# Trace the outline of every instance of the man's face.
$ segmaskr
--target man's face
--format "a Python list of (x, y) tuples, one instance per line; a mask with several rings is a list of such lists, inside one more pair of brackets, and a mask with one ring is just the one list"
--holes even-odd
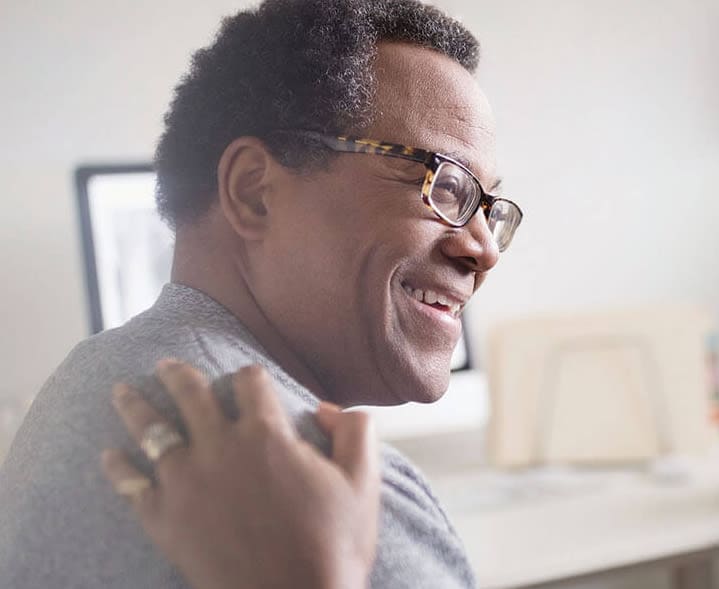
[[(428, 290), (446, 298), (449, 303), (464, 305), (497, 260), (498, 252), (480, 213), (461, 229), (444, 225), (420, 199), (420, 187), (426, 171), (422, 164), (377, 155), (339, 154), (328, 169), (305, 177), (287, 174), (282, 197), (274, 210), (271, 231), (265, 243), (263, 267), (257, 269), (255, 293), (264, 313), (292, 349), (314, 373), (332, 399), (340, 403), (390, 405), (410, 401), (429, 402), (438, 399), (448, 387), (451, 355), (461, 333), (460, 319), (449, 309), (427, 303)], [(362, 133), (366, 137), (444, 153), (466, 161), (487, 191), (496, 181), (493, 119), (487, 101), (470, 74), (449, 58), (427, 49), (394, 43), (381, 45), (376, 63), (378, 115), (374, 124)], [(417, 300), (419, 289), (424, 295), (424, 303)]]

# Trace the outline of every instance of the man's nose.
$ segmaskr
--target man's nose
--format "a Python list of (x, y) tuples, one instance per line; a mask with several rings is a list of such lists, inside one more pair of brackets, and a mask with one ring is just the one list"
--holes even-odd
[(472, 272), (482, 273), (488, 271), (495, 266), (499, 259), (499, 250), (481, 210), (479, 210), (465, 226), (456, 229), (443, 242), (443, 252), (449, 257), (455, 260)]

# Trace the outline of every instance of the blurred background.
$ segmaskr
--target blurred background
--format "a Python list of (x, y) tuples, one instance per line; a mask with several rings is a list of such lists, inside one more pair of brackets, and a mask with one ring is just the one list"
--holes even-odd
[[(433, 3), (461, 19), (479, 38), (484, 49), (478, 79), (496, 110), (500, 169), (505, 179), (505, 195), (521, 204), (526, 216), (514, 242), (468, 309), (467, 330), (474, 370), (460, 375), (441, 409), (423, 408), (386, 419), (401, 425), (382, 431), (420, 459), (428, 447), (448, 448), (457, 432), (464, 434), (461, 454), (473, 449), (474, 434), (493, 418), (487, 380), (493, 329), (523, 317), (651, 309), (661, 318), (663, 309), (701, 309), (707, 319), (697, 331), (706, 336), (708, 358), (719, 306), (719, 8), (718, 0), (438, 0)], [(5, 1), (0, 4), (0, 180), (3, 207), (0, 216), (0, 263), (5, 277), (0, 295), (0, 355), (3, 378), (0, 384), (0, 450), (6, 444), (27, 404), (58, 363), (91, 329), (74, 173), (79, 165), (149, 162), (173, 88), (193, 51), (211, 40), (221, 17), (250, 4), (226, 0), (107, 3), (78, 0)], [(612, 580), (613, 586), (662, 586), (664, 576)]]

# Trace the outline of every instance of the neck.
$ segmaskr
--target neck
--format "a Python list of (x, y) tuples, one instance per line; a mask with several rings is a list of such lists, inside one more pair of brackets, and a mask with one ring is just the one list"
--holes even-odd
[(217, 227), (217, 222), (209, 219), (189, 228), (178, 228), (174, 253), (171, 277), (172, 282), (188, 286), (205, 293), (228, 309), (250, 332), (280, 366), (296, 380), (321, 399), (332, 401), (332, 396), (327, 393), (309, 366), (305, 364), (284, 339), (281, 333), (263, 312), (261, 305), (254, 297), (246, 279), (243, 260), (244, 247), (235, 235), (225, 227)]

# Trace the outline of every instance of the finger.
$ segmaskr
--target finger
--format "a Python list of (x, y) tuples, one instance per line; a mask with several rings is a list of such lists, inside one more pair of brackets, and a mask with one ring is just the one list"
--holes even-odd
[(129, 499), (142, 521), (148, 523), (157, 512), (157, 492), (153, 487), (151, 481), (133, 466), (122, 451), (116, 450), (107, 450), (102, 453), (101, 461), (104, 474), (118, 494)]
[[(113, 403), (128, 431), (137, 444), (142, 446), (143, 437), (149, 426), (160, 423), (165, 424), (174, 429), (174, 427), (148, 403), (141, 397), (140, 393), (125, 383), (118, 383), (113, 388)], [(176, 446), (165, 451), (158, 462), (165, 464), (179, 460), (183, 446)]]
[(220, 431), (226, 422), (210, 384), (204, 375), (188, 364), (172, 359), (164, 359), (157, 363), (156, 372), (157, 376), (177, 405), (189, 431), (191, 439), (195, 442), (204, 440)]
[(316, 419), (324, 433), (330, 436), (334, 430), (334, 428), (341, 415), (341, 408), (337, 405), (322, 400), (319, 405), (316, 412)]
[(285, 411), (277, 396), (270, 376), (264, 368), (258, 365), (245, 366), (234, 374), (232, 379), (235, 398), (241, 417), (240, 421), (251, 420), (260, 420), (273, 424), (278, 431), (288, 435), (293, 435), (294, 431)]
[(376, 553), (376, 546), (379, 522), (381, 476), (380, 478), (378, 442), (370, 416), (366, 413), (357, 411), (345, 412), (338, 411), (334, 405), (320, 407), (318, 417), (330, 431), (332, 443), (332, 460), (345, 472), (350, 483), (358, 493), (357, 499), (361, 509), (364, 508), (365, 535), (364, 540), (366, 554), (373, 558)]
[(322, 419), (329, 430), (332, 443), (332, 460), (342, 468), (357, 489), (374, 493), (379, 487), (379, 468), (378, 445), (373, 423), (371, 418), (367, 413), (358, 411), (340, 412), (325, 408), (321, 411)]

